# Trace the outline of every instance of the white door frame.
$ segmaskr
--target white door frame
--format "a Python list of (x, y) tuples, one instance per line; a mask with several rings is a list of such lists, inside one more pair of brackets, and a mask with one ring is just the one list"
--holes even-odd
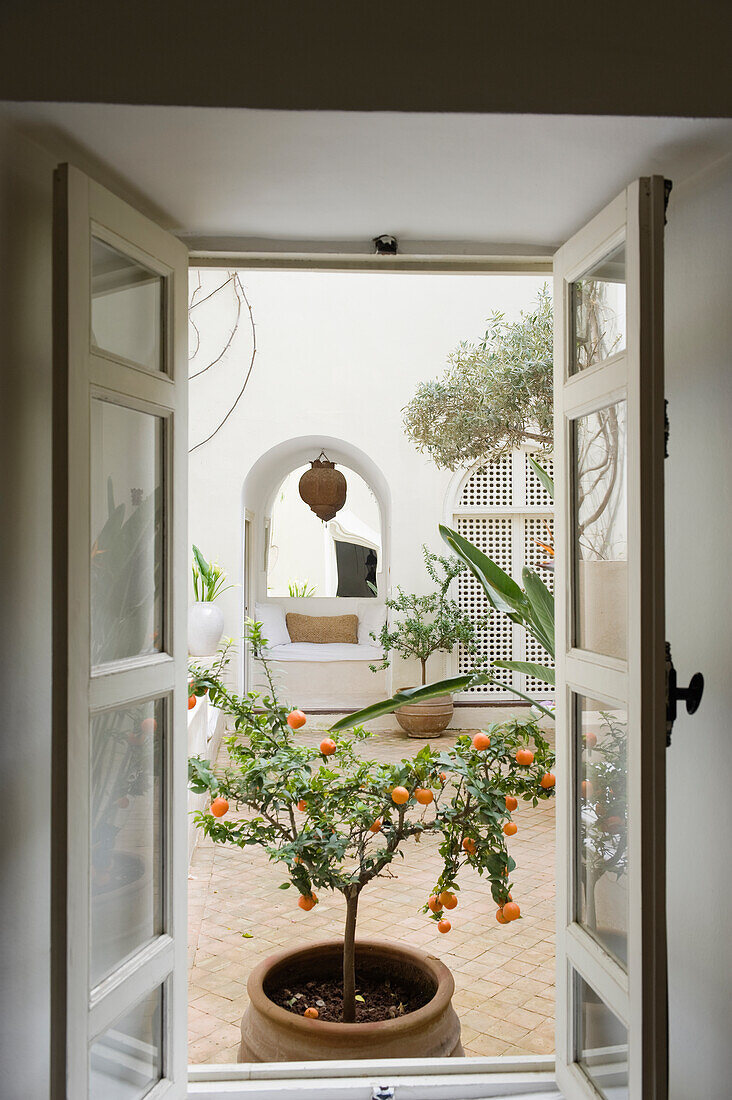
[[(161, 1078), (148, 1094), (151, 1099), (183, 1097), (186, 1086), (186, 1043), (181, 1028), (187, 1012), (186, 746), (187, 466), (187, 252), (181, 243), (72, 166), (62, 164), (55, 176), (54, 249), (54, 640), (52, 1002), (52, 1088), (54, 1097), (82, 1100), (90, 1084), (90, 1044), (144, 996), (161, 990)], [(155, 727), (161, 770), (161, 931), (94, 984), (91, 963), (91, 721), (97, 714), (160, 699), (162, 728)], [(95, 456), (92, 433), (92, 409), (101, 401), (152, 415), (161, 432), (162, 546), (160, 562), (162, 614), (159, 651), (93, 666), (91, 619), (92, 493)], [(162, 279), (159, 338), (162, 350), (158, 370), (97, 346), (92, 328), (92, 239), (106, 243)]]
[[(597, 1098), (597, 1093), (578, 1064), (575, 1040), (576, 1014), (573, 973), (579, 973), (628, 1031), (628, 1094), (635, 1100), (665, 1100), (667, 1091), (665, 892), (665, 750), (664, 544), (663, 259), (664, 179), (652, 177), (635, 181), (557, 252), (555, 270), (555, 483), (557, 495), (555, 525), (557, 576), (556, 592), (557, 740), (558, 803), (557, 808), (557, 1080), (568, 1100)], [(575, 636), (575, 462), (572, 457), (575, 420), (621, 400), (627, 407), (627, 652), (623, 659), (581, 649)], [(577, 815), (581, 798), (577, 776), (582, 731), (576, 728), (575, 702), (580, 696), (620, 704), (627, 712), (627, 842), (628, 860), (627, 970), (579, 923), (577, 909)], [(624, 242), (626, 255), (627, 335), (625, 348), (588, 368), (573, 372), (573, 283)]]

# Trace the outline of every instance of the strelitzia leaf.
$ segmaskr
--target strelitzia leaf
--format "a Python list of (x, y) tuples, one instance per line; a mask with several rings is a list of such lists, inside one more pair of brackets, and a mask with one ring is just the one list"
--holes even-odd
[(450, 694), (464, 690), (468, 687), (487, 682), (484, 673), (475, 673), (447, 679), (419, 687), (404, 690), (387, 699), (342, 718), (331, 727), (331, 731), (337, 731), (359, 725), (393, 712), (410, 703), (419, 702), (445, 694)]
[(533, 470), (552, 500), (554, 500), (554, 480), (540, 464), (529, 454), (528, 460)]
[(471, 543), (457, 532), (444, 525), (439, 526), (440, 533), (446, 543), (468, 567), (482, 586), (490, 603), (495, 609), (508, 615), (515, 621), (522, 621), (529, 611), (526, 596), (518, 584), (496, 564)]
[(551, 685), (555, 685), (555, 670), (550, 667), (528, 662), (514, 661), (493, 661), (493, 666), (507, 669), (519, 672), (533, 677)]
[(524, 567), (522, 574), (526, 590), (526, 595), (530, 605), (532, 623), (535, 629), (535, 634), (548, 653), (554, 656), (555, 619), (554, 610), (554, 598), (540, 577), (530, 569)]

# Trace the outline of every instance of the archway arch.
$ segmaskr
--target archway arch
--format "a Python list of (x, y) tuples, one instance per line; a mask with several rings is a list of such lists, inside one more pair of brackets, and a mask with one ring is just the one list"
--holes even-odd
[(244, 479), (241, 501), (242, 531), (242, 588), (241, 617), (242, 633), (245, 616), (253, 612), (254, 603), (267, 599), (267, 569), (268, 523), (271, 518), (273, 503), (279, 486), (292, 471), (311, 462), (323, 450), (336, 464), (354, 472), (367, 484), (373, 493), (378, 507), (381, 536), (381, 552), (377, 575), (377, 585), (380, 603), (388, 592), (391, 555), (392, 512), (391, 493), (385, 476), (373, 458), (358, 447), (340, 438), (324, 435), (306, 435), (280, 442), (263, 453), (252, 466)]

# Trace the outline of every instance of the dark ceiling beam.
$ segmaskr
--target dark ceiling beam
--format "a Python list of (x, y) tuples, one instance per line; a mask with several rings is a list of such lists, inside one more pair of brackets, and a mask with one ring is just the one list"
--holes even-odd
[(588, 4), (571, 0), (438, 0), (188, 0), (0, 0), (0, 99), (246, 107), (259, 108), (692, 116), (725, 117), (732, 115), (732, 83), (729, 79), (730, 0), (690, 4), (685, 0), (618, 0)]

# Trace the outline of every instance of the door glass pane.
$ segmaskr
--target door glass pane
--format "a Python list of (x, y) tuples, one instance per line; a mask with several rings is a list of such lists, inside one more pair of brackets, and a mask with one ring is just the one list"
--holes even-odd
[(575, 498), (574, 506), (575, 570), (575, 645), (588, 651), (624, 659), (627, 653), (627, 512), (626, 474), (627, 456), (626, 401), (621, 401), (575, 420), (574, 427)]
[(581, 1068), (601, 1095), (609, 1100), (628, 1100), (628, 1030), (587, 983), (575, 972), (575, 1057)]
[(163, 523), (163, 419), (103, 400), (93, 400), (91, 415), (91, 531), (91, 666), (160, 651), (163, 645), (162, 630)]
[(573, 353), (571, 368), (572, 373), (586, 369), (624, 350), (626, 346), (626, 299), (625, 246), (623, 243), (574, 283), (572, 287)]
[(577, 790), (576, 819), (575, 890), (576, 918), (597, 941), (623, 965), (627, 966), (628, 888), (627, 805), (627, 711), (617, 704), (607, 704), (577, 695), (575, 699), (575, 730), (574, 734)]
[(125, 959), (163, 931), (162, 854), (165, 787), (162, 764), (167, 710), (165, 699), (153, 699), (96, 714), (91, 721), (90, 799), (91, 905), (90, 982), (94, 987)]
[(90, 1049), (90, 1100), (141, 1100), (162, 1076), (163, 990), (160, 986), (140, 1001), (110, 1028), (95, 1040)]
[(164, 371), (164, 278), (118, 250), (96, 238), (92, 238), (91, 275), (91, 343), (97, 348), (153, 371)]

